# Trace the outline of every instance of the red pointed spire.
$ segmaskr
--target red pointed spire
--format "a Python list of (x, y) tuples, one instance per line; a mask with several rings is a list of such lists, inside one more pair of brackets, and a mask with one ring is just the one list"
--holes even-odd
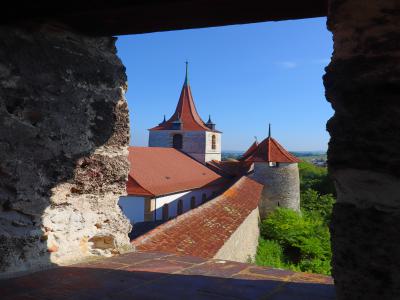
[(187, 61), (186, 64), (186, 73), (185, 80), (183, 85), (178, 103), (175, 111), (171, 118), (162, 124), (148, 130), (169, 130), (173, 129), (173, 122), (178, 120), (180, 118), (182, 125), (182, 130), (197, 131), (210, 131), (210, 128), (208, 128), (197, 112), (193, 98), (188, 80)]

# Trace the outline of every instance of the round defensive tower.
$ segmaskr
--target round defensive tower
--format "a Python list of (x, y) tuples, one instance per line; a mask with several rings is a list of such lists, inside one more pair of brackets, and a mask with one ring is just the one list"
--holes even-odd
[(263, 218), (277, 207), (285, 207), (296, 211), (300, 211), (300, 184), (298, 166), (299, 159), (292, 155), (287, 151), (270, 135), (259, 144), (253, 144), (243, 156), (241, 160), (254, 162), (254, 170), (251, 177), (258, 182), (264, 185), (261, 198), (259, 204), (260, 216)]

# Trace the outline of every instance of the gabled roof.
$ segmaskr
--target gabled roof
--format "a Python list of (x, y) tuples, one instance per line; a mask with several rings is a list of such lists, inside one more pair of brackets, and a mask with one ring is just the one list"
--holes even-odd
[(276, 140), (269, 136), (269, 137), (264, 140), (254, 149), (253, 149), (246, 159), (245, 157), (243, 161), (260, 162), (273, 162), (292, 163), (296, 163), (301, 161), (283, 148)]
[(129, 147), (129, 160), (131, 165), (127, 185), (127, 193), (130, 195), (156, 196), (163, 195), (200, 188), (210, 185), (222, 183), (223, 178), (213, 171), (189, 156), (173, 148), (145, 147)]
[(187, 70), (185, 80), (183, 85), (178, 103), (175, 111), (173, 115), (166, 121), (162, 123), (157, 126), (148, 130), (173, 130), (173, 122), (180, 120), (182, 123), (182, 130), (195, 131), (215, 131), (206, 126), (205, 122), (202, 120), (197, 111), (195, 105), (188, 80)]
[(149, 232), (132, 241), (138, 251), (156, 251), (207, 258), (213, 258), (232, 235), (252, 212), (257, 208), (263, 187), (261, 184), (245, 176), (243, 176), (221, 195), (200, 206), (185, 213), (161, 225)]

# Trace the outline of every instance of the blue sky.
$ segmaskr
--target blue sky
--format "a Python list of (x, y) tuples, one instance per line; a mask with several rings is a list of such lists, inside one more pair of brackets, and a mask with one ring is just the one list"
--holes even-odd
[(223, 132), (222, 141), (222, 150), (245, 150), (254, 140), (255, 135), (261, 141), (267, 134), (268, 123), (272, 123), (272, 135), (290, 151), (303, 151), (326, 150), (329, 136), (325, 128), (326, 122), (333, 114), (330, 104), (325, 100), (322, 79), (324, 68), (328, 63), (332, 52), (332, 37), (326, 28), (326, 18), (315, 18), (300, 20), (251, 24), (125, 36), (119, 37), (117, 43), (118, 54), (127, 69), (128, 81), (128, 91), (126, 96), (128, 101), (132, 134), (131, 145), (147, 146), (148, 134), (147, 129), (153, 127), (161, 121), (164, 114), (168, 117), (174, 112), (184, 79), (185, 61), (189, 60), (189, 79), (197, 109), (202, 118), (206, 121), (210, 113), (218, 129)]

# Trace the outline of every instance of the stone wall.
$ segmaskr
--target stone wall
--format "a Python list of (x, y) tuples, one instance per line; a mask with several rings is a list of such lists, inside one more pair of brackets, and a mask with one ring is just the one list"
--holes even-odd
[(337, 201), (334, 208), (331, 228), (333, 252), (333, 274), (336, 286), (338, 299), (398, 299), (400, 292), (400, 237), (399, 233), (400, 215), (400, 62), (400, 2), (396, 0), (331, 0), (328, 19), (328, 28), (334, 35), (334, 50), (331, 63), (326, 69), (324, 80), (327, 98), (335, 110), (334, 117), (328, 121), (327, 128), (331, 136), (328, 155), (329, 171), (336, 183)]
[(292, 209), (300, 212), (300, 186), (298, 166), (297, 163), (280, 163), (278, 167), (270, 167), (268, 163), (260, 162), (254, 162), (254, 171), (251, 175), (251, 178), (264, 185), (259, 206), (261, 216), (263, 219), (266, 215), (277, 207), (283, 207)]
[(124, 95), (127, 88), (125, 70), (116, 53), (115, 38), (91, 38), (76, 34), (55, 26), (45, 26), (27, 29), (0, 27), (0, 228), (0, 271), (3, 277), (19, 271), (29, 271), (55, 263), (63, 264), (82, 259), (92, 255), (110, 255), (130, 248), (128, 236), (131, 226), (117, 205), (118, 197), (125, 192), (125, 182), (129, 167), (127, 159), (129, 137), (128, 110)]
[(229, 260), (233, 261), (244, 262), (254, 261), (258, 246), (258, 241), (260, 233), (259, 228), (259, 208), (254, 209), (243, 222), (229, 238), (225, 243), (218, 251), (214, 258), (217, 259)]

